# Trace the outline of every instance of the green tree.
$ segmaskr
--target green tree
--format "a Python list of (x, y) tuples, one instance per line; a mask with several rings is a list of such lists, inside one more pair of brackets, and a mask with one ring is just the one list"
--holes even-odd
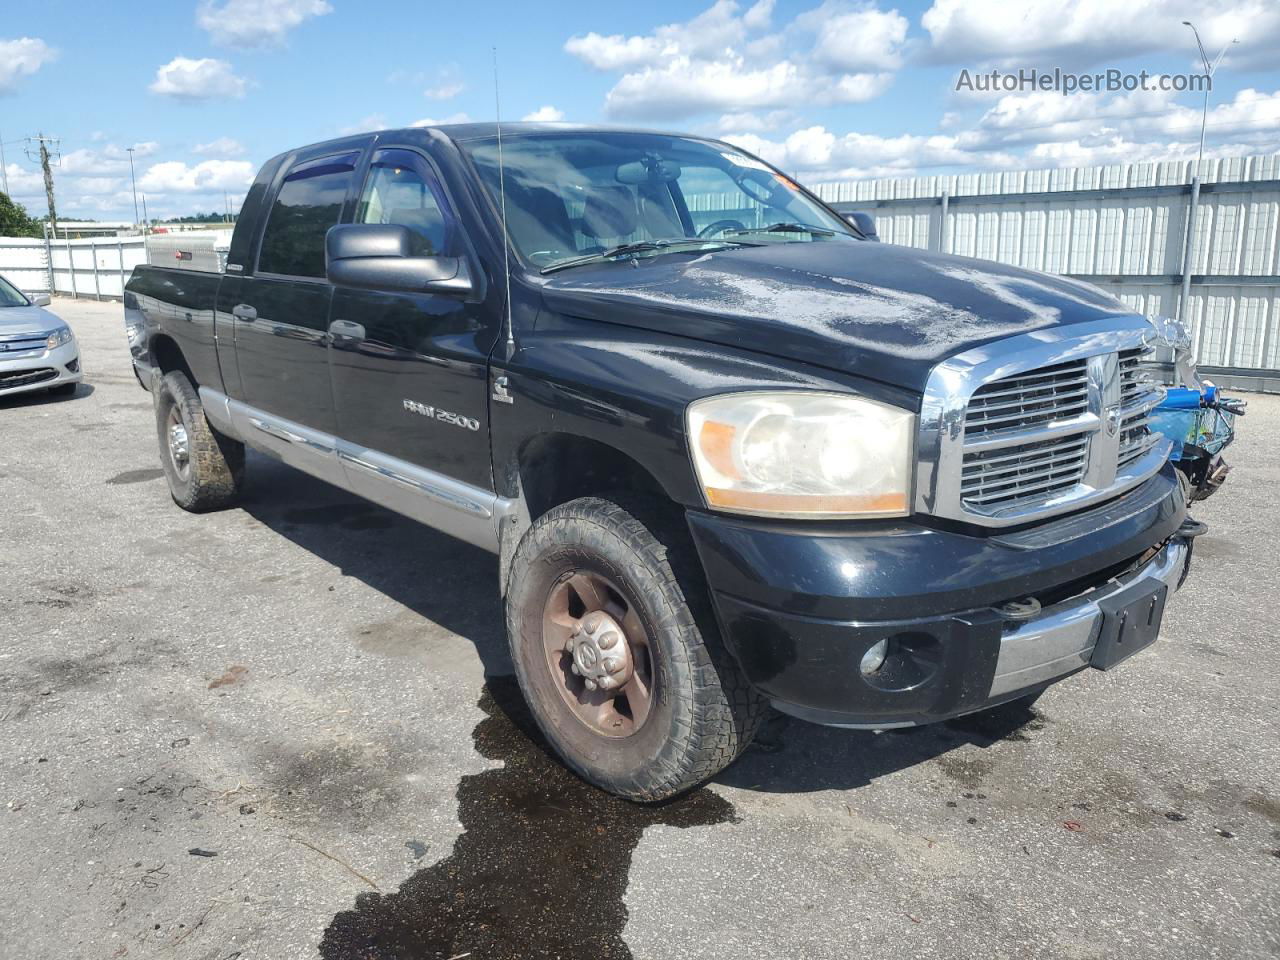
[(40, 222), (29, 216), (23, 206), (14, 202), (7, 194), (0, 192), (0, 236), (27, 237), (39, 237), (43, 236)]

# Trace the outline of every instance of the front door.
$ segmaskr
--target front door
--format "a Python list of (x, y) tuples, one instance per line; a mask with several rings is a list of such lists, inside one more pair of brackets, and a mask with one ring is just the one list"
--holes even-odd
[[(487, 415), (487, 357), (497, 337), (497, 313), (476, 294), (393, 292), (336, 287), (330, 308), (330, 367), (340, 435), (345, 445), (385, 456), (482, 490), (492, 491)], [(353, 218), (356, 223), (400, 224), (412, 230), (420, 256), (469, 256), (467, 239), (432, 164), (417, 150), (391, 147), (374, 151)], [(473, 278), (483, 274), (473, 267)]]
[(237, 361), (244, 402), (262, 412), (331, 436), (338, 431), (328, 368), (328, 320), (333, 289), (326, 281), (324, 243), (327, 229), (339, 221), (361, 153), (357, 149), (342, 153), (296, 161), (284, 174), (267, 215), (255, 269), (247, 276), (226, 275), (219, 297), (219, 310), (232, 317)]

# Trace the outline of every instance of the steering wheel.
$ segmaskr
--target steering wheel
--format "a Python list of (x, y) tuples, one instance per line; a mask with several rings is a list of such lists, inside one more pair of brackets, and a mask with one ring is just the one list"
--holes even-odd
[(745, 226), (742, 222), (732, 219), (723, 219), (712, 222), (696, 233), (699, 238), (704, 238), (731, 229), (744, 230)]

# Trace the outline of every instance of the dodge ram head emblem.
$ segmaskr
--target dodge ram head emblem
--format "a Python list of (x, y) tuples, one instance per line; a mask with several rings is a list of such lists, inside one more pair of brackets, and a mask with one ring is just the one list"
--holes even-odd
[(1117, 434), (1120, 424), (1120, 405), (1111, 405), (1106, 408), (1104, 422), (1107, 436), (1113, 437)]

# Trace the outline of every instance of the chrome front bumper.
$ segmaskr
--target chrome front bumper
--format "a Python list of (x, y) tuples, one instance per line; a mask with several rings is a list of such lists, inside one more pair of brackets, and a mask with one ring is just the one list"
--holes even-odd
[(1176, 536), (1142, 568), (1083, 594), (1046, 609), (1041, 616), (1006, 631), (1003, 636), (990, 695), (995, 697), (1056, 679), (1089, 665), (1102, 623), (1103, 615), (1099, 603), (1136, 583), (1161, 581), (1167, 584), (1171, 595), (1180, 586), (1190, 554), (1190, 540)]

